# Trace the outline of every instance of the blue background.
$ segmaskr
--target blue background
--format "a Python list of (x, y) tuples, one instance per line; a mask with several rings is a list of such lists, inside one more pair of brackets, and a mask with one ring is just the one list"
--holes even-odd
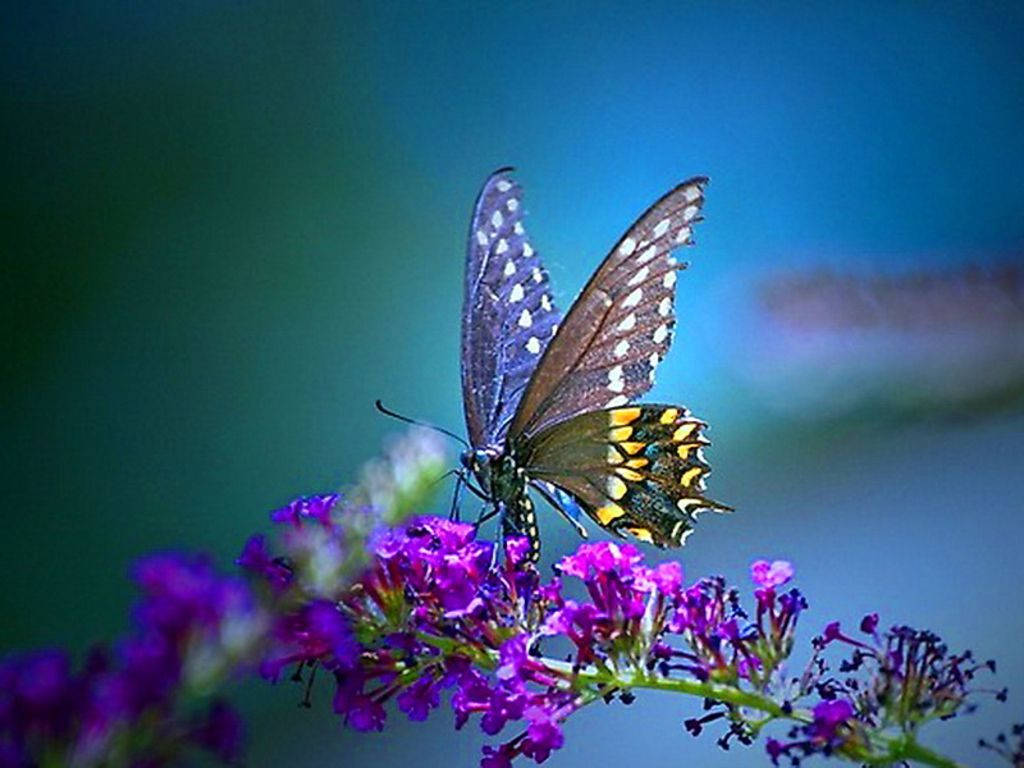
[[(395, 427), (371, 409), (377, 396), (406, 412), (461, 429), (458, 339), (464, 235), (475, 190), (491, 169), (513, 163), (526, 190), (527, 224), (564, 308), (634, 215), (673, 184), (698, 172), (711, 176), (705, 219), (679, 285), (682, 323), (651, 399), (684, 403), (711, 423), (712, 494), (738, 508), (732, 516), (706, 519), (681, 556), (691, 577), (719, 571), (740, 580), (754, 557), (791, 558), (813, 607), (804, 618), (804, 641), (834, 617), (851, 624), (867, 611), (941, 632), (953, 646), (998, 659), (1011, 702), (926, 732), (925, 741), (975, 765), (993, 762), (972, 744), (1023, 717), (1022, 398), (991, 395), (980, 367), (1010, 371), (1000, 381), (1020, 384), (1022, 319), (928, 339), (930, 362), (922, 371), (887, 371), (879, 348), (921, 343), (920, 334), (861, 340), (808, 363), (775, 340), (757, 293), (775, 275), (827, 268), (869, 277), (1021, 262), (1024, 242), (1024, 10), (1012, 4), (582, 4), (176, 3), (142, 7), (127, 2), (9, 7), (0, 31), (4, 155), (2, 302), (3, 588), (0, 592), (0, 650), (64, 643), (77, 650), (121, 631), (133, 593), (124, 576), (133, 557), (168, 546), (211, 549), (226, 566), (250, 532), (266, 528), (266, 511), (299, 494), (337, 488)], [(420, 725), (395, 715), (382, 736), (345, 733), (330, 712), (328, 688), (318, 690), (313, 713), (297, 709), (300, 691), (249, 684), (242, 699), (252, 715), (252, 765), (474, 764), (481, 740), (474, 726), (454, 735), (447, 711)], [(763, 754), (720, 753), (708, 735), (694, 741), (680, 725), (697, 707), (677, 697), (644, 695), (631, 708), (595, 706), (568, 721), (566, 746), (548, 764), (765, 765)], [(543, 520), (549, 560), (573, 546), (572, 534), (552, 515)], [(980, 360), (964, 352), (979, 345), (996, 350)], [(846, 384), (844, 369), (872, 372)]]

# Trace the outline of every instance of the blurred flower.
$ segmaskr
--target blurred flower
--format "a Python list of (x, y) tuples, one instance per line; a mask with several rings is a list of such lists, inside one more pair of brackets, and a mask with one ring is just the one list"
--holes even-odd
[(66, 655), (55, 651), (11, 657), (0, 663), (0, 753), (8, 760), (1, 765), (36, 765), (41, 756), (76, 766), (108, 765), (113, 749), (123, 762), (157, 766), (178, 764), (190, 745), (204, 748), (227, 763), (241, 756), (242, 723), (224, 702), (215, 702), (199, 714), (192, 711), (208, 692), (246, 670), (260, 643), (266, 618), (243, 581), (218, 575), (206, 558), (169, 553), (148, 556), (137, 563), (133, 575), (143, 594), (134, 611), (136, 628), (119, 643), (115, 654), (96, 649), (80, 671), (74, 671)]
[(1020, 407), (1024, 380), (1024, 271), (1013, 263), (985, 269), (974, 267), (916, 272), (909, 274), (838, 274), (828, 271), (782, 275), (761, 284), (758, 303), (765, 317), (757, 328), (763, 336), (746, 348), (758, 351), (750, 370), (767, 402), (800, 414), (837, 416), (871, 402), (871, 413), (940, 410), (945, 414), (950, 406), (978, 409)]

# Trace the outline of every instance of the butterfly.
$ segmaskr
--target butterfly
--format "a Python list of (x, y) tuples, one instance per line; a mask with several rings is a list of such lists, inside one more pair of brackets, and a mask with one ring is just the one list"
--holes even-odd
[(692, 242), (692, 227), (699, 221), (707, 179), (699, 176), (681, 183), (654, 203), (619, 239), (563, 318), (552, 300), (548, 274), (524, 231), (522, 189), (511, 177), (512, 168), (503, 168), (490, 175), (476, 199), (469, 231), (462, 320), (461, 367), (464, 410), (471, 446), (461, 455), (462, 479), (490, 505), (488, 516), (499, 515), (502, 535), (524, 535), (529, 543), (529, 559), (539, 559), (540, 541), (531, 487), (586, 536), (578, 517), (580, 508), (600, 527), (623, 538), (627, 534), (660, 547), (683, 546), (699, 511), (730, 509), (703, 496), (708, 466), (703, 455), (705, 424), (679, 405), (633, 404), (633, 400), (653, 387), (655, 370), (667, 353), (675, 325), (674, 298), (677, 273), (684, 268), (670, 253)]

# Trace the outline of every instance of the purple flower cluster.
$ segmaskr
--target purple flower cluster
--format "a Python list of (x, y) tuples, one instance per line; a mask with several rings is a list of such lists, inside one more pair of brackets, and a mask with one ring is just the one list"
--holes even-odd
[[(859, 717), (869, 724), (892, 723), (908, 733), (929, 720), (950, 718), (964, 710), (976, 675), (981, 671), (995, 672), (995, 661), (976, 662), (970, 649), (958, 654), (950, 652), (939, 636), (932, 632), (896, 624), (883, 633), (878, 630), (878, 614), (869, 614), (862, 619), (859, 629), (865, 640), (858, 640), (843, 633), (838, 622), (829, 624), (822, 636), (815, 640), (816, 648), (821, 649), (833, 644), (847, 647), (850, 655), (841, 661), (839, 671), (847, 677), (840, 679), (834, 678), (818, 686), (824, 697), (846, 696), (853, 701)], [(994, 693), (997, 699), (1006, 700), (1006, 689)]]
[[(238, 759), (243, 726), (230, 707), (208, 695), (236, 676), (257, 668), (266, 679), (278, 680), (287, 668), (304, 687), (307, 706), (317, 674), (333, 681), (333, 708), (347, 725), (362, 732), (383, 730), (390, 705), (419, 722), (449, 699), (458, 729), (474, 719), (490, 737), (513, 729), (513, 735), (483, 749), (482, 768), (508, 768), (518, 757), (541, 763), (566, 743), (562, 725), (572, 713), (596, 700), (630, 702), (639, 688), (670, 691), (703, 699), (705, 714), (683, 724), (695, 736), (716, 720), (728, 726), (718, 744), (751, 743), (772, 720), (793, 723), (786, 740), (768, 739), (765, 747), (773, 763), (821, 754), (874, 763), (911, 759), (944, 765), (913, 738), (921, 723), (971, 710), (972, 681), (981, 668), (968, 653), (952, 654), (935, 635), (899, 626), (880, 633), (876, 614), (866, 616), (855, 639), (833, 622), (814, 643), (814, 653), (802, 676), (784, 677), (798, 622), (808, 603), (790, 584), (794, 568), (786, 561), (757, 561), (751, 567), (755, 608), (748, 614), (737, 591), (718, 576), (687, 584), (678, 562), (647, 566), (635, 546), (607, 541), (584, 544), (557, 564), (555, 578), (542, 583), (523, 538), (509, 538), (500, 559), (472, 526), (426, 516), (392, 528), (383, 521), (405, 514), (435, 468), (437, 455), (412, 442), (401, 444), (403, 461), (377, 465), (371, 491), (356, 489), (347, 502), (335, 493), (297, 499), (271, 515), (279, 530), (271, 546), (263, 535), (250, 538), (237, 561), (250, 576), (250, 584), (218, 575), (206, 558), (158, 554), (140, 561), (133, 574), (144, 595), (134, 611), (135, 627), (112, 652), (94, 651), (76, 672), (67, 655), (53, 650), (0, 660), (0, 768), (57, 764), (162, 766), (180, 764), (197, 747), (228, 763)], [(824, 657), (839, 647), (850, 653), (833, 669)], [(1005, 755), (1018, 755), (1003, 736), (991, 748)], [(365, 502), (369, 496), (386, 505), (385, 516)]]
[(123, 639), (113, 653), (95, 649), (77, 672), (65, 652), (49, 651), (11, 657), (0, 662), (0, 766), (35, 766), (43, 762), (92, 766), (107, 765), (115, 753), (123, 764), (158, 766), (175, 764), (189, 746), (200, 746), (227, 763), (238, 759), (242, 745), (242, 724), (234, 711), (221, 701), (207, 702), (203, 692), (233, 675), (250, 655), (261, 631), (262, 616), (244, 582), (219, 576), (206, 558), (161, 553), (141, 560), (133, 574), (144, 595), (135, 608), (135, 630)]
[[(485, 734), (496, 735), (515, 722), (520, 730), (512, 739), (485, 749), (482, 766), (498, 768), (521, 756), (540, 762), (565, 743), (561, 723), (578, 708), (598, 698), (631, 700), (633, 684), (677, 679), (747, 686), (765, 692), (774, 670), (788, 653), (797, 618), (806, 603), (798, 591), (777, 592), (793, 575), (788, 562), (754, 564), (758, 610), (752, 622), (740, 607), (738, 594), (717, 577), (686, 585), (678, 562), (647, 567), (635, 546), (606, 541), (583, 545), (557, 565), (560, 576), (543, 585), (527, 557), (525, 540), (510, 538), (500, 565), (495, 567), (491, 543), (476, 540), (474, 527), (437, 518), (418, 518), (402, 528), (388, 529), (374, 537), (372, 562), (360, 578), (329, 596), (305, 586), (311, 581), (297, 553), (309, 547), (309, 536), (326, 536), (315, 545), (340, 537), (335, 497), (301, 501), (274, 516), (288, 527), (282, 557), (271, 557), (261, 539), (250, 540), (239, 562), (260, 576), (277, 602), (271, 647), (261, 669), (275, 680), (289, 664), (309, 685), (316, 670), (323, 669), (335, 679), (334, 709), (350, 727), (360, 730), (383, 730), (391, 700), (412, 720), (424, 720), (448, 690), (459, 729), (476, 715)], [(556, 640), (569, 643), (575, 652), (567, 663), (543, 657), (544, 645)], [(687, 724), (697, 731), (718, 714)]]
[[(982, 670), (995, 671), (994, 662), (976, 663), (970, 650), (953, 655), (935, 633), (897, 625), (880, 633), (878, 614), (867, 614), (860, 623), (861, 640), (843, 633), (839, 622), (830, 623), (814, 642), (815, 653), (803, 680), (803, 685), (821, 697), (813, 712), (813, 721), (790, 730), (789, 741), (768, 740), (765, 748), (775, 764), (784, 755), (792, 764), (809, 755), (842, 752), (855, 760), (867, 753), (869, 729), (877, 733), (889, 729), (911, 738), (921, 725), (931, 720), (949, 718), (974, 709), (968, 702), (975, 676)], [(836, 676), (821, 657), (829, 646), (845, 646), (850, 654), (839, 662)], [(998, 700), (1006, 700), (1004, 689), (993, 693)]]
[[(931, 716), (946, 717), (961, 710), (968, 692), (966, 685), (978, 669), (968, 654), (950, 655), (934, 636), (900, 627), (878, 635), (876, 617), (867, 617), (861, 627), (872, 643), (847, 638), (834, 623), (819, 640), (804, 675), (787, 680), (784, 667), (794, 645), (796, 625), (807, 604), (801, 592), (788, 586), (794, 570), (787, 561), (756, 561), (751, 568), (756, 608), (752, 616), (743, 609), (738, 591), (716, 576), (686, 584), (678, 562), (648, 567), (636, 547), (609, 541), (586, 543), (556, 565), (557, 577), (544, 584), (526, 556), (526, 541), (512, 538), (497, 567), (490, 543), (476, 540), (474, 526), (424, 517), (372, 536), (372, 556), (361, 576), (325, 589), (308, 552), (343, 550), (340, 518), (347, 514), (334, 496), (301, 501), (274, 516), (286, 527), (283, 556), (271, 557), (260, 539), (251, 540), (240, 561), (260, 576), (277, 605), (270, 649), (261, 669), (275, 680), (289, 664), (309, 686), (319, 668), (334, 679), (334, 709), (350, 727), (368, 732), (384, 729), (389, 702), (413, 720), (423, 720), (448, 696), (459, 728), (476, 717), (484, 733), (494, 736), (515, 726), (513, 737), (484, 749), (483, 768), (502, 768), (521, 756), (541, 763), (564, 744), (563, 723), (574, 711), (596, 699), (631, 701), (636, 688), (671, 690), (702, 696), (710, 713), (685, 721), (694, 736), (715, 720), (724, 719), (729, 729), (718, 743), (727, 749), (731, 739), (750, 744), (771, 719), (795, 722), (787, 740), (768, 739), (765, 747), (772, 761), (828, 753), (854, 759), (879, 758), (868, 730), (881, 733), (895, 722), (908, 731)], [(847, 644), (853, 652), (834, 675), (822, 655), (831, 643)], [(565, 662), (544, 653), (551, 643), (574, 649)]]

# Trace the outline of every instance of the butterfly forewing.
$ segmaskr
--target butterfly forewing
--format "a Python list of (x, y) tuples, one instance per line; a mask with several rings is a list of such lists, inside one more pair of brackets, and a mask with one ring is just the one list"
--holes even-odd
[(649, 208), (622, 237), (577, 298), (543, 356), (519, 403), (509, 433), (528, 437), (577, 414), (622, 405), (646, 392), (653, 385), (655, 369), (667, 353), (675, 323), (674, 303), (676, 272), (682, 268), (671, 256), (672, 250), (691, 243), (692, 227), (699, 220), (706, 178), (698, 177), (682, 183)]
[(661, 547), (682, 545), (696, 516), (700, 511), (729, 509), (703, 496), (704, 479), (710, 471), (701, 451), (708, 442), (701, 432), (705, 425), (680, 407), (665, 405), (641, 405), (589, 412), (546, 428), (525, 444), (523, 462), (529, 477), (552, 483), (573, 495), (597, 524), (619, 535), (629, 534)]
[(522, 190), (509, 176), (510, 169), (501, 169), (490, 176), (477, 197), (468, 238), (466, 279), (462, 324), (462, 378), (465, 414), (471, 442), (475, 446), (500, 446), (531, 375), (558, 326), (560, 317), (551, 297), (547, 274), (523, 228)]

